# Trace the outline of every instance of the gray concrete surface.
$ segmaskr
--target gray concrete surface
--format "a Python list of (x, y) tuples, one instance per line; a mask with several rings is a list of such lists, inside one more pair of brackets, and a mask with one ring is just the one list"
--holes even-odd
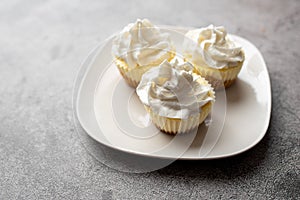
[[(206, 1), (129, 1), (113, 0), (107, 1), (51, 0), (39, 1), (1, 0), (0, 5), (0, 199), (299, 199), (299, 177), (300, 85), (299, 51), (300, 39), (300, 0), (283, 1), (279, 0), (225, 1), (210, 0)], [(80, 141), (74, 127), (72, 112), (72, 87), (80, 64), (94, 46), (107, 37), (135, 19), (148, 17), (153, 23), (186, 26), (201, 26), (211, 23), (225, 25), (230, 32), (243, 36), (253, 42), (261, 51), (267, 63), (271, 79), (273, 94), (272, 116), (269, 129), (263, 140), (254, 148), (238, 156), (226, 159), (211, 161), (178, 161), (163, 169), (154, 172), (139, 174), (123, 173), (107, 167), (99, 162), (87, 152)]]

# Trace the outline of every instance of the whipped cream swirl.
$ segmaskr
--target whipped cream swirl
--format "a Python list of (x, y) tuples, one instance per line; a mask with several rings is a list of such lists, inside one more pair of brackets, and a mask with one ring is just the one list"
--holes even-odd
[(197, 81), (201, 77), (192, 73), (193, 66), (187, 62), (180, 64), (176, 63), (172, 64), (165, 60), (160, 66), (151, 69), (143, 75), (142, 79), (136, 90), (137, 94), (142, 102), (144, 104), (148, 106), (156, 113), (161, 116), (172, 118), (185, 119), (191, 116), (199, 114), (202, 106), (211, 101), (214, 101), (214, 97), (208, 93), (214, 91), (210, 85), (204, 85)]
[(117, 35), (115, 40), (113, 41), (112, 50), (113, 55), (119, 59), (121, 59), (127, 63), (129, 67), (133, 68), (137, 66), (154, 65), (158, 65), (165, 59), (169, 59), (169, 52), (172, 46), (169, 34), (161, 32), (159, 28), (153, 25), (149, 20), (145, 19), (141, 20), (139, 19), (134, 23), (128, 25)]
[(220, 69), (227, 67), (231, 67), (235, 66), (240, 62), (244, 62), (244, 54), (242, 50), (242, 47), (232, 40), (227, 34), (225, 28), (221, 26), (217, 27), (212, 25), (207, 26), (209, 27), (189, 31), (186, 35), (187, 38), (184, 43), (185, 49), (185, 53), (186, 53), (192, 56), (191, 61), (197, 65), (201, 65), (202, 59), (204, 60), (207, 65), (213, 68)]

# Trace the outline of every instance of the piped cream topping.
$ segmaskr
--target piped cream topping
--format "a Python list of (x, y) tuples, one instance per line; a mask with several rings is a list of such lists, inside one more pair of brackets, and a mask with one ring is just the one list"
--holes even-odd
[(151, 69), (143, 75), (142, 79), (136, 90), (137, 94), (142, 102), (144, 104), (148, 106), (156, 113), (161, 116), (172, 118), (185, 119), (191, 116), (199, 114), (202, 106), (211, 101), (214, 101), (214, 97), (209, 93), (214, 91), (209, 84), (202, 84), (197, 80), (202, 77), (192, 73), (193, 65), (187, 62), (180, 64), (176, 61), (172, 64), (165, 60), (160, 66)]
[(244, 54), (240, 45), (235, 42), (228, 36), (226, 31), (223, 26), (217, 26), (210, 25), (207, 27), (198, 29), (187, 32), (185, 41), (184, 43), (185, 53), (192, 56), (191, 61), (197, 65), (201, 65), (203, 59), (207, 65), (213, 68), (220, 69), (225, 67), (229, 67), (236, 66), (240, 62), (244, 62)]
[(121, 59), (127, 63), (129, 67), (143, 66), (157, 64), (157, 61), (163, 61), (164, 59), (168, 59), (169, 52), (171, 51), (172, 45), (170, 39), (169, 33), (162, 33), (159, 28), (155, 26), (147, 19), (142, 20), (138, 19), (135, 23), (132, 23), (128, 25), (117, 35), (115, 40), (113, 41), (112, 50), (113, 55), (119, 59)]

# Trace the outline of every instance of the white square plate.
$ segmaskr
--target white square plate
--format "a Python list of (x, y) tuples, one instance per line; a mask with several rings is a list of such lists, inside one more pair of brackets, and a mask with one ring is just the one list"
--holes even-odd
[[(271, 92), (269, 76), (265, 62), (260, 52), (252, 43), (238, 36), (230, 35), (235, 41), (242, 45), (246, 56), (243, 67), (235, 83), (224, 92), (220, 91), (216, 94), (216, 102), (211, 115), (212, 122), (209, 126), (201, 125), (196, 136), (187, 134), (174, 137), (160, 132), (152, 124), (142, 105), (139, 101), (134, 89), (126, 85), (113, 62), (111, 54), (112, 37), (92, 51), (89, 57), (83, 64), (84, 73), (83, 78), (78, 78), (80, 86), (77, 92), (75, 109), (79, 122), (89, 136), (95, 140), (109, 147), (129, 153), (160, 158), (181, 159), (214, 159), (236, 155), (249, 149), (257, 144), (264, 136), (268, 127), (271, 111)], [(183, 34), (189, 29), (185, 28), (168, 27), (164, 30), (169, 32), (177, 50), (181, 50)]]

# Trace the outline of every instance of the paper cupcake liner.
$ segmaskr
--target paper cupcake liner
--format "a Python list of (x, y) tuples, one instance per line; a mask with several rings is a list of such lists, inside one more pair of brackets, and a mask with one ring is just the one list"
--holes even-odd
[(238, 66), (226, 67), (222, 69), (217, 69), (209, 67), (204, 61), (199, 65), (196, 64), (191, 61), (191, 56), (189, 55), (185, 55), (187, 61), (189, 61), (193, 63), (195, 67), (194, 72), (205, 78), (205, 79), (209, 81), (212, 86), (213, 87), (217, 90), (223, 88), (223, 87), (227, 88), (234, 83), (234, 82), (242, 67), (243, 63), (243, 62), (238, 63)]
[(227, 88), (229, 87), (235, 82), (236, 78), (236, 77), (230, 80), (224, 80), (224, 81), (220, 79), (217, 79), (213, 77), (206, 75), (205, 77), (210, 83), (215, 90), (218, 90), (222, 88)]
[(175, 55), (175, 49), (173, 52), (173, 50), (169, 52), (157, 61), (152, 63), (150, 64), (152, 65), (143, 66), (139, 66), (132, 68), (129, 67), (126, 62), (118, 58), (115, 58), (115, 61), (114, 61), (120, 72), (123, 77), (127, 83), (129, 85), (134, 88), (136, 88), (138, 85), (141, 79), (143, 74), (153, 67), (155, 67), (159, 65), (160, 63), (166, 59), (169, 61), (172, 60)]
[(188, 119), (179, 119), (164, 117), (159, 115), (152, 111), (150, 107), (145, 105), (145, 110), (149, 113), (153, 123), (154, 123), (156, 127), (160, 129), (161, 131), (171, 135), (182, 134), (190, 132), (192, 130), (196, 129), (206, 118), (210, 112), (211, 110), (212, 104), (213, 103), (209, 102), (201, 108), (201, 112), (198, 115), (189, 117)]
[(214, 69), (205, 67), (195, 66), (195, 73), (196, 73), (206, 78), (211, 84), (215, 89), (219, 89), (223, 87), (228, 87), (233, 83), (241, 69), (242, 65), (242, 63), (241, 63), (238, 65), (233, 67), (221, 69)]
[(134, 88), (136, 88), (140, 81), (143, 74), (151, 68), (153, 66), (149, 66), (137, 67), (133, 69), (129, 69), (128, 65), (123, 61), (119, 59), (117, 59), (116, 58), (115, 63), (118, 68), (120, 73), (123, 77), (127, 83), (129, 85)]

